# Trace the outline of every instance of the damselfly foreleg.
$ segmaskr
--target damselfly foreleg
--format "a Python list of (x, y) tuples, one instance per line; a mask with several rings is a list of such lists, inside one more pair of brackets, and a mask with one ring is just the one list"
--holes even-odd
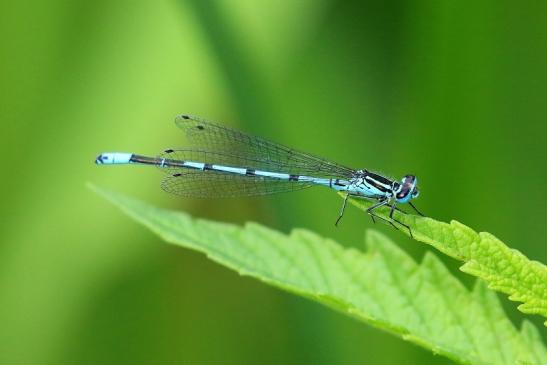
[(412, 203), (412, 202), (409, 201), (408, 204), (421, 216), (426, 216), (420, 212)]
[(405, 227), (408, 231), (411, 238), (413, 238), (412, 232), (409, 226), (401, 222), (395, 218), (393, 216), (394, 212), (397, 208), (396, 207), (396, 203), (394, 202), (391, 206), (390, 212), (389, 216), (391, 220)]

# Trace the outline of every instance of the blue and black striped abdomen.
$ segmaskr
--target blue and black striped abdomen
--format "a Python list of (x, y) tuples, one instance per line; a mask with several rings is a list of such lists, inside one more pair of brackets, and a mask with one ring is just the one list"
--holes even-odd
[(300, 180), (298, 175), (281, 171), (269, 171), (262, 169), (259, 161), (253, 161), (237, 155), (207, 151), (185, 150), (167, 150), (156, 159), (158, 166), (169, 175), (164, 178), (161, 186), (165, 191), (179, 195), (193, 197), (231, 197), (264, 195), (303, 189), (314, 185), (310, 180)]

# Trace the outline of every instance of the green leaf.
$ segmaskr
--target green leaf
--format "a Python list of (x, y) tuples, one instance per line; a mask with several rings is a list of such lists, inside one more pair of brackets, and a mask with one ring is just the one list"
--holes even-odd
[(253, 223), (248, 223), (244, 227), (192, 218), (185, 213), (160, 209), (130, 198), (97, 188), (91, 187), (134, 219), (147, 227), (168, 242), (205, 253), (210, 259), (234, 270), (240, 274), (253, 277), (266, 283), (308, 298), (463, 364), (547, 364), (547, 351), (535, 327), (527, 321), (519, 332), (506, 317), (495, 294), (478, 282), (471, 293), (455, 278), (433, 254), (428, 253), (419, 265), (381, 233), (372, 230), (367, 233), (366, 252), (344, 247), (333, 241), (306, 230), (296, 229), (287, 235)]
[[(465, 262), (460, 269), (464, 272), (478, 277), (487, 282), (489, 288), (508, 294), (510, 300), (522, 302), (517, 308), (524, 313), (541, 315), (547, 318), (547, 267), (539, 262), (530, 260), (518, 250), (511, 249), (498, 239), (489, 233), (485, 232), (478, 233), (466, 226), (454, 220), (449, 223), (440, 222), (430, 218), (395, 212), (397, 220), (411, 227), (414, 239), (432, 246), (447, 255), (458, 260)], [(372, 205), (370, 201), (350, 199), (352, 203), (364, 211)], [(388, 219), (389, 208), (379, 208), (374, 213)], [(408, 235), (408, 231), (403, 227), (402, 232)], [(543, 323), (547, 326), (547, 320)]]

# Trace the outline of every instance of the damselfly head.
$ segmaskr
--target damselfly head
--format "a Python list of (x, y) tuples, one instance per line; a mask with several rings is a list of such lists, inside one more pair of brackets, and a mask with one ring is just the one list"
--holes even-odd
[(412, 199), (418, 197), (419, 193), (417, 186), (417, 178), (413, 175), (407, 175), (401, 179), (401, 183), (398, 188), (395, 192), (396, 193), (395, 197), (398, 203), (406, 203)]

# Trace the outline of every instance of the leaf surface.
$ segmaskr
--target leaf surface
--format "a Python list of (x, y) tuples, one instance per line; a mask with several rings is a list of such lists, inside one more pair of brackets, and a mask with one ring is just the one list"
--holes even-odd
[[(450, 223), (441, 222), (430, 218), (395, 212), (397, 219), (411, 227), (413, 236), (415, 240), (431, 245), (443, 253), (464, 263), (460, 269), (464, 272), (479, 277), (487, 283), (489, 288), (508, 294), (511, 301), (523, 302), (517, 308), (524, 313), (541, 315), (547, 319), (547, 267), (541, 263), (529, 259), (519, 251), (510, 248), (490, 233), (484, 232), (479, 233), (453, 219)], [(362, 210), (369, 208), (372, 204), (365, 200), (349, 199), (352, 203)], [(388, 219), (389, 208), (379, 208), (374, 213)], [(400, 231), (408, 235), (408, 231), (403, 227)], [(547, 326), (547, 320), (543, 323)]]
[(332, 240), (303, 229), (296, 229), (287, 235), (251, 222), (242, 227), (235, 225), (191, 218), (188, 214), (157, 208), (129, 197), (91, 187), (131, 217), (170, 243), (204, 253), (210, 259), (239, 273), (323, 304), (331, 308), (463, 364), (547, 364), (547, 351), (536, 328), (526, 321), (518, 331), (505, 315), (496, 296), (479, 281), (472, 291), (466, 289), (433, 254), (428, 253), (421, 263), (417, 263), (385, 236), (373, 230), (367, 233), (365, 251), (344, 247)]

